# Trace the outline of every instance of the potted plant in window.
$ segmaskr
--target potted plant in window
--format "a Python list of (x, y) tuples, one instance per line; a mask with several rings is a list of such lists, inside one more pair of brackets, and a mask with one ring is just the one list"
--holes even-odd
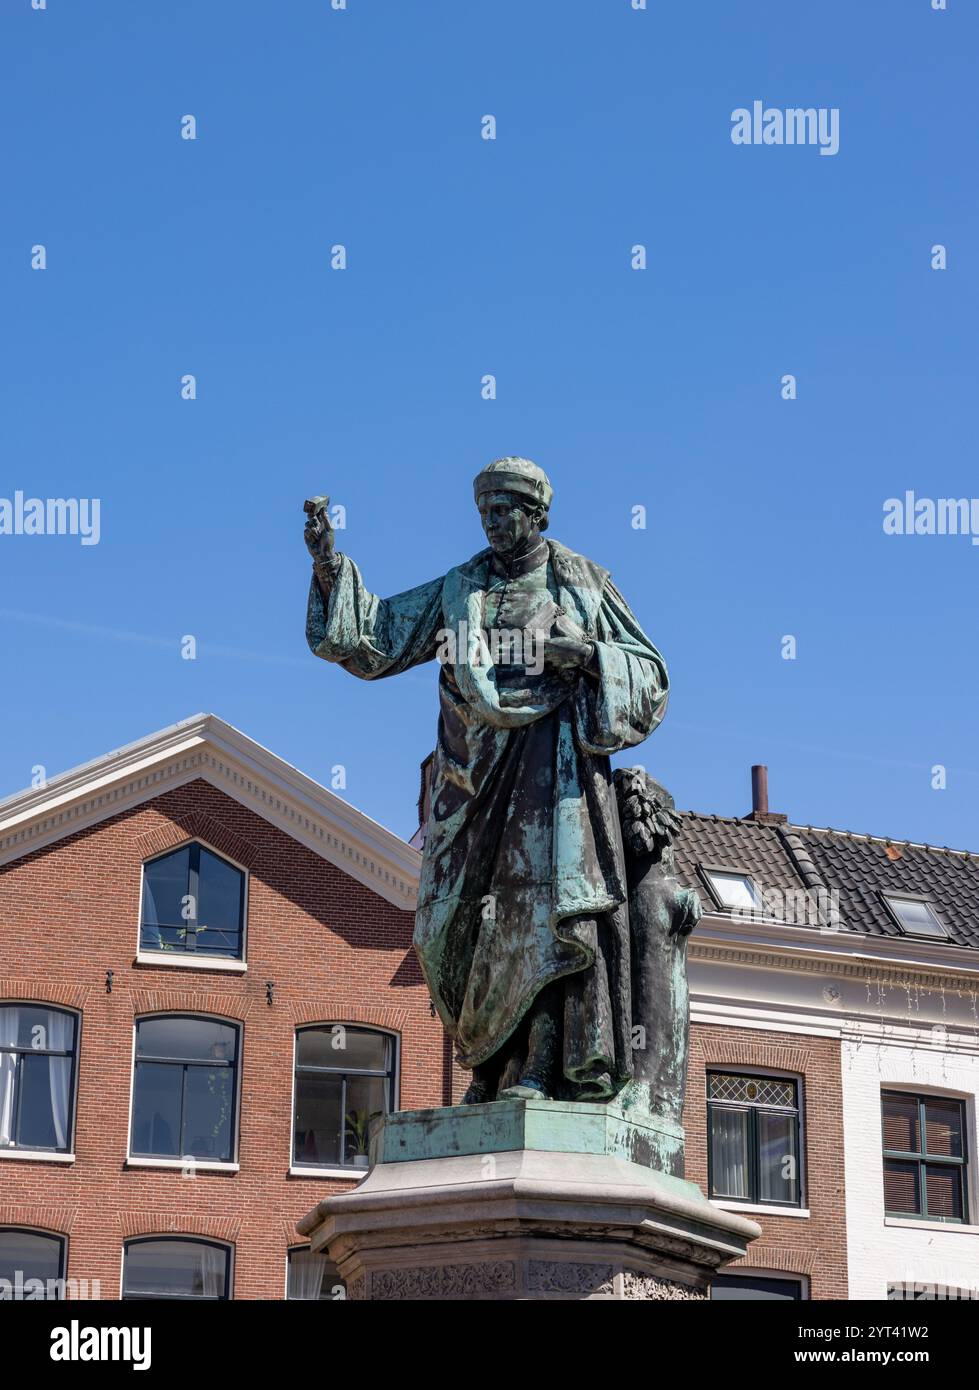
[(348, 1162), (353, 1166), (366, 1169), (369, 1165), (369, 1137), (371, 1121), (383, 1113), (379, 1111), (371, 1112), (365, 1109), (348, 1111), (345, 1116), (346, 1128), (345, 1138), (348, 1149)]

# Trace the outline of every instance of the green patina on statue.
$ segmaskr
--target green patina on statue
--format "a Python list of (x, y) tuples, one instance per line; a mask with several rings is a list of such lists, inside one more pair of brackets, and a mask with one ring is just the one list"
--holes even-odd
[(311, 651), (366, 681), (391, 676), (437, 658), (441, 661), (439, 727), (413, 942), (437, 1010), (455, 1042), (459, 1062), (473, 1072), (467, 1103), (516, 1098), (609, 1102), (633, 1082), (644, 1087), (648, 1106), (678, 1121), (686, 1059), (687, 1014), (684, 941), (701, 912), (696, 895), (678, 886), (672, 871), (673, 804), (666, 791), (638, 770), (612, 779), (609, 755), (640, 744), (664, 717), (668, 687), (665, 664), (603, 567), (544, 537), (553, 492), (544, 472), (528, 460), (510, 457), (493, 462), (474, 481), (475, 498), (489, 546), (443, 576), (386, 600), (367, 591), (355, 562), (336, 551), (323, 497), (307, 502), (306, 542), (315, 563), (306, 624)]

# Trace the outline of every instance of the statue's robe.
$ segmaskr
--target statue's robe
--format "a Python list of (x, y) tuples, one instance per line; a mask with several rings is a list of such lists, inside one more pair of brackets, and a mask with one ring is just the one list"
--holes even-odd
[[(440, 656), (440, 720), (413, 942), (436, 1007), (456, 1044), (459, 1063), (470, 1069), (500, 1055), (542, 988), (564, 978), (562, 1082), (556, 1091), (567, 1098), (602, 1099), (615, 1093), (632, 1073), (627, 879), (608, 755), (642, 742), (664, 716), (668, 685), (664, 663), (604, 569), (555, 542), (542, 542), (534, 575), (506, 578), (490, 549), (426, 584), (385, 600), (367, 592), (355, 563), (344, 555), (327, 605), (314, 578), (308, 599), (307, 638), (313, 653), (366, 680), (394, 675)], [(527, 673), (525, 665), (491, 661), (492, 650), (478, 640), (486, 628), (529, 627), (549, 635), (584, 636), (596, 644), (588, 671)]]

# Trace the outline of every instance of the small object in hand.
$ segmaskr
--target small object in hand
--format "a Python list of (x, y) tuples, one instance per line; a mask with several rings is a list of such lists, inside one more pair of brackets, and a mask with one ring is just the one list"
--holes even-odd
[(303, 506), (304, 512), (308, 514), (311, 518), (328, 510), (330, 501), (329, 496), (314, 496), (316, 497), (305, 499)]

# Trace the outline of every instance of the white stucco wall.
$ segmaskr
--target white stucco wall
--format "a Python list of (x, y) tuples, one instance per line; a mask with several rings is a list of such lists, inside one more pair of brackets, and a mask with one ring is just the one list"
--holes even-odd
[[(930, 1040), (886, 1042), (871, 1034), (842, 1040), (842, 1065), (849, 1286), (851, 1299), (884, 1299), (889, 1283), (925, 1283), (979, 1290), (979, 1137), (977, 1133), (977, 1097), (979, 1093), (979, 1047), (972, 1046), (967, 1034), (956, 1039), (963, 1051), (947, 1051)], [(963, 1227), (932, 1223), (898, 1222), (884, 1215), (880, 1090), (884, 1088), (940, 1093), (966, 1099), (966, 1116), (970, 1225)]]

